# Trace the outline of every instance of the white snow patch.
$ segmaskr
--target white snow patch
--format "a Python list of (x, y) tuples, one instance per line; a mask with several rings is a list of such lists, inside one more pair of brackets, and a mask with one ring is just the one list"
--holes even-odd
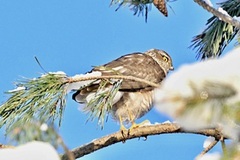
[(66, 73), (62, 71), (58, 71), (56, 72), (48, 72), (48, 74), (53, 74), (66, 75)]
[[(166, 78), (162, 83), (160, 87), (156, 90), (155, 95), (154, 102), (157, 110), (161, 112), (169, 115), (173, 118), (182, 126), (189, 130), (196, 129), (201, 129), (201, 128), (218, 126), (220, 122), (223, 126), (227, 125), (226, 121), (225, 113), (222, 113), (221, 105), (225, 105), (234, 106), (240, 102), (240, 65), (239, 61), (240, 57), (240, 47), (233, 50), (227, 54), (223, 57), (218, 59), (213, 59), (201, 62), (185, 65), (181, 67), (173, 73)], [(206, 83), (217, 84), (219, 89), (215, 90), (209, 94), (212, 96), (225, 95), (227, 90), (223, 89), (227, 86), (236, 93), (232, 96), (224, 98), (219, 104), (218, 98), (214, 99), (208, 98), (208, 93), (205, 95)], [(202, 97), (203, 101), (202, 103), (195, 103), (189, 106), (189, 100), (196, 98), (196, 95)], [(232, 125), (227, 127), (229, 127), (235, 130), (234, 125)], [(233, 122), (235, 121), (234, 117), (229, 117)], [(228, 136), (234, 137), (235, 133)]]
[(24, 90), (27, 88), (23, 86), (20, 86), (15, 89), (7, 91), (10, 92), (15, 92), (19, 91)]
[(66, 73), (62, 71), (57, 71), (55, 72), (49, 72), (42, 75), (41, 77), (44, 77), (50, 74), (60, 75), (64, 75), (65, 77)]
[(213, 5), (210, 0), (204, 0), (206, 4), (207, 3), (209, 6), (213, 7)]
[(45, 123), (44, 123), (40, 126), (40, 130), (43, 131), (47, 131), (48, 127), (49, 126)]
[(36, 141), (32, 141), (34, 142), (30, 142), (23, 145), (21, 145), (15, 148), (11, 148), (1, 149), (0, 152), (0, 159), (3, 160), (60, 160), (58, 154), (54, 148), (48, 143)]
[(232, 18), (240, 22), (240, 15), (239, 17), (235, 16)]
[(213, 143), (215, 140), (215, 138), (210, 136), (206, 138), (203, 144), (203, 148), (205, 149), (205, 148), (209, 147), (209, 145)]
[[(80, 89), (80, 88), (85, 86), (93, 82), (94, 81), (96, 80), (86, 80), (84, 81), (80, 81), (72, 83), (69, 84), (67, 88), (67, 93), (73, 90), (77, 90)], [(70, 78), (74, 79), (90, 77), (101, 76), (101, 72), (97, 71), (94, 71), (94, 72), (83, 74), (78, 74)]]
[(161, 123), (163, 124), (168, 124), (172, 123), (172, 122), (168, 120), (163, 122)]
[[(230, 15), (226, 12), (228, 11), (226, 11), (221, 7), (220, 6), (217, 10), (223, 14), (230, 17)], [(222, 20), (220, 17), (219, 20)]]

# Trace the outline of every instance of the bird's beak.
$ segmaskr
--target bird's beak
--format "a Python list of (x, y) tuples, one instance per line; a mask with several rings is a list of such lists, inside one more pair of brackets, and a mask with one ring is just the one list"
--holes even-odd
[(174, 70), (174, 67), (172, 66), (171, 65), (170, 70)]

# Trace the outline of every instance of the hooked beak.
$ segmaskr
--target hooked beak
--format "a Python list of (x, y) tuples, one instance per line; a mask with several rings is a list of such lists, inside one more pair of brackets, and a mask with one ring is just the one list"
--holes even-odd
[(172, 66), (168, 69), (170, 70), (174, 70), (174, 67)]

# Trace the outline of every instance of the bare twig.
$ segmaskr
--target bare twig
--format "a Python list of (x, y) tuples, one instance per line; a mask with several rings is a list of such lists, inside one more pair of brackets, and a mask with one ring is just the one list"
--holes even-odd
[(223, 153), (226, 153), (226, 149), (225, 138), (223, 136), (220, 140)]
[[(83, 145), (72, 150), (71, 152), (74, 154), (75, 158), (83, 157), (83, 156), (91, 153), (102, 148), (109, 146), (113, 144), (135, 138), (144, 137), (144, 138), (151, 135), (165, 134), (168, 133), (187, 133), (198, 134), (202, 135), (215, 137), (216, 140), (218, 140), (222, 137), (222, 133), (219, 130), (215, 129), (208, 129), (197, 131), (186, 131), (184, 130), (176, 124), (172, 123), (165, 123), (163, 124), (159, 124), (143, 126), (138, 128), (133, 129), (132, 128), (130, 132), (127, 136), (123, 136), (122, 132), (120, 131), (100, 138), (92, 141), (89, 143)], [(67, 154), (63, 154), (65, 155), (62, 155), (62, 160), (69, 160)]]
[(234, 26), (239, 29), (240, 29), (240, 23), (239, 21), (235, 19), (230, 16), (224, 14), (220, 12), (214, 8), (208, 5), (205, 1), (201, 0), (195, 0), (193, 1), (197, 3), (209, 12), (218, 17), (222, 19), (221, 20), (232, 25), (233, 26)]
[(65, 152), (65, 153), (67, 156), (69, 160), (75, 160), (75, 158), (73, 154), (68, 148), (65, 144), (61, 136), (60, 135), (56, 135), (58, 136), (58, 140), (57, 138), (59, 145), (60, 143), (63, 148)]
[(207, 147), (195, 158), (196, 160), (200, 159), (200, 158), (214, 147), (219, 141), (220, 140), (216, 139)]
[(69, 77), (67, 81), (65, 82), (68, 83), (72, 83), (82, 81), (92, 80), (103, 79), (123, 79), (135, 81), (144, 83), (154, 87), (159, 87), (159, 84), (154, 83), (146, 80), (131, 76), (114, 75), (113, 75), (111, 76), (99, 76), (79, 77), (77, 78)]

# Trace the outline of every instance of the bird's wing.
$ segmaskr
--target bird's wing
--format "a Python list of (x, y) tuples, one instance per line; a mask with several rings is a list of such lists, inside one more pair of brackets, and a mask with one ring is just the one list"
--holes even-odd
[[(146, 80), (155, 83), (159, 84), (166, 76), (163, 70), (155, 60), (150, 56), (145, 54), (139, 53), (132, 53), (134, 54), (129, 54), (121, 57), (100, 67), (96, 67), (91, 71), (99, 71), (101, 72), (103, 76), (112, 75), (116, 75), (131, 76)], [(120, 90), (126, 91), (143, 90), (141, 89), (152, 88), (148, 84), (130, 80), (123, 80), (121, 85)]]
[[(117, 59), (102, 66), (97, 67), (93, 68), (90, 72), (101, 72), (102, 77), (103, 76), (116, 75), (131, 76), (146, 80), (155, 83), (159, 84), (166, 76), (164, 71), (163, 70), (155, 60), (150, 56), (145, 54), (139, 53), (132, 53), (134, 54), (129, 54), (121, 57)], [(119, 91), (130, 92), (151, 90), (154, 88), (153, 87), (145, 83), (129, 80), (123, 80), (119, 89)], [(98, 90), (100, 81), (97, 81), (87, 86), (82, 88), (73, 94), (72, 98), (78, 102), (83, 103), (85, 102), (87, 97)], [(113, 84), (108, 84), (104, 87), (108, 87), (112, 85)], [(119, 99), (121, 96), (120, 94)]]

